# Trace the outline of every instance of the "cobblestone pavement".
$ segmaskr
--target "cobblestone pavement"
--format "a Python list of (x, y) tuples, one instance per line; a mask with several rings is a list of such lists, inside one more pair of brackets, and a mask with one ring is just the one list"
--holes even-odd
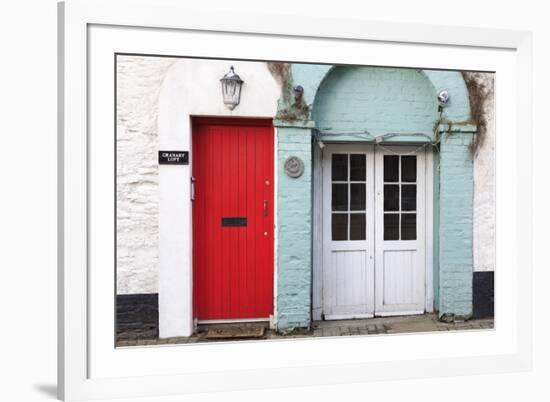
[[(311, 329), (299, 331), (287, 334), (280, 334), (267, 328), (268, 323), (247, 323), (215, 325), (200, 325), (196, 334), (190, 337), (177, 337), (160, 339), (156, 338), (134, 338), (126, 336), (117, 339), (117, 347), (197, 343), (212, 342), (232, 342), (245, 340), (286, 339), (320, 337), (349, 336), (427, 332), (468, 330), (488, 330), (494, 328), (494, 319), (474, 319), (462, 322), (448, 323), (440, 322), (435, 314), (424, 314), (424, 315), (348, 320), (320, 321), (314, 321)], [(208, 329), (224, 328), (229, 326), (246, 326), (251, 327), (264, 326), (266, 329), (263, 337), (259, 338), (217, 339), (206, 339)]]

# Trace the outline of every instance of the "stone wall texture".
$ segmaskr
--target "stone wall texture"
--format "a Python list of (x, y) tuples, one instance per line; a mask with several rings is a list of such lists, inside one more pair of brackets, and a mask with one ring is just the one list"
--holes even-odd
[[(168, 70), (176, 60), (171, 58), (127, 56), (118, 56), (117, 61), (117, 294), (158, 293), (158, 181), (157, 162), (158, 140), (157, 130), (158, 98), (161, 85)], [(494, 156), (495, 132), (493, 102), (493, 74), (470, 73), (481, 86), (487, 97), (485, 117), (487, 121), (485, 137), (474, 158), (474, 221), (473, 228), (474, 250), (474, 271), (494, 271)], [(293, 317), (287, 316), (289, 320), (300, 320), (299, 314)]]
[(494, 98), (494, 73), (468, 73), (479, 85), (481, 93), (485, 98), (484, 117), (486, 124), (485, 132), (482, 139), (474, 157), (474, 271), (495, 271), (495, 246), (494, 242), (495, 234), (495, 142), (496, 138), (495, 127)]
[(169, 67), (174, 63), (175, 59), (170, 58), (117, 56), (117, 185), (116, 189), (117, 197), (117, 294), (148, 293), (158, 293), (158, 167), (157, 163), (158, 137), (157, 133), (158, 99), (161, 84)]

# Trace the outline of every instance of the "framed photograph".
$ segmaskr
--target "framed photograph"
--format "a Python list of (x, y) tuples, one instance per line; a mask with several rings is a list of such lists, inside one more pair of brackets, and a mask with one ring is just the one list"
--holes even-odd
[(189, 10), (180, 1), (108, 1), (70, 0), (59, 4), (59, 123), (59, 397), (65, 400), (147, 396), (527, 370), (531, 368), (531, 36), (529, 32), (295, 17)]

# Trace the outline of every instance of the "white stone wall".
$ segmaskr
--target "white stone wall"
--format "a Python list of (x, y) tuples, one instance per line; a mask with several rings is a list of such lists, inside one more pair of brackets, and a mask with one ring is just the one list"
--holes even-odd
[(485, 116), (487, 125), (482, 145), (478, 150), (474, 160), (474, 271), (495, 271), (495, 246), (494, 242), (495, 232), (495, 136), (494, 91), (494, 73), (477, 73), (472, 75), (481, 85), (486, 98)]
[[(158, 99), (161, 86), (168, 70), (178, 60), (173, 58), (118, 56), (117, 61), (117, 262), (117, 294), (158, 293), (158, 246), (158, 204), (159, 200), (157, 154), (159, 148), (157, 131)], [(493, 108), (489, 107), (487, 116), (488, 120), (485, 141), (477, 153), (474, 163), (474, 271), (494, 270), (494, 159), (495, 129)], [(485, 84), (489, 97), (487, 104), (492, 106), (494, 101), (492, 94), (493, 74), (476, 74), (476, 79)]]
[(177, 60), (172, 58), (118, 56), (117, 61), (117, 294), (158, 293), (158, 167), (157, 163), (158, 141), (157, 129), (158, 99), (161, 85), (168, 69)]

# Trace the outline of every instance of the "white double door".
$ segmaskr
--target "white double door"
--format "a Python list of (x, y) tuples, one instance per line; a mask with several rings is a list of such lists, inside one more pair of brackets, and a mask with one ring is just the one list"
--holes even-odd
[(426, 276), (425, 239), (426, 161), (424, 148), (419, 151), (414, 147), (379, 147), (372, 145), (327, 145), (323, 151), (322, 164), (323, 193), (322, 198), (323, 239), (322, 244), (322, 312), (325, 319), (359, 318), (388, 315), (419, 314), (425, 312)]

